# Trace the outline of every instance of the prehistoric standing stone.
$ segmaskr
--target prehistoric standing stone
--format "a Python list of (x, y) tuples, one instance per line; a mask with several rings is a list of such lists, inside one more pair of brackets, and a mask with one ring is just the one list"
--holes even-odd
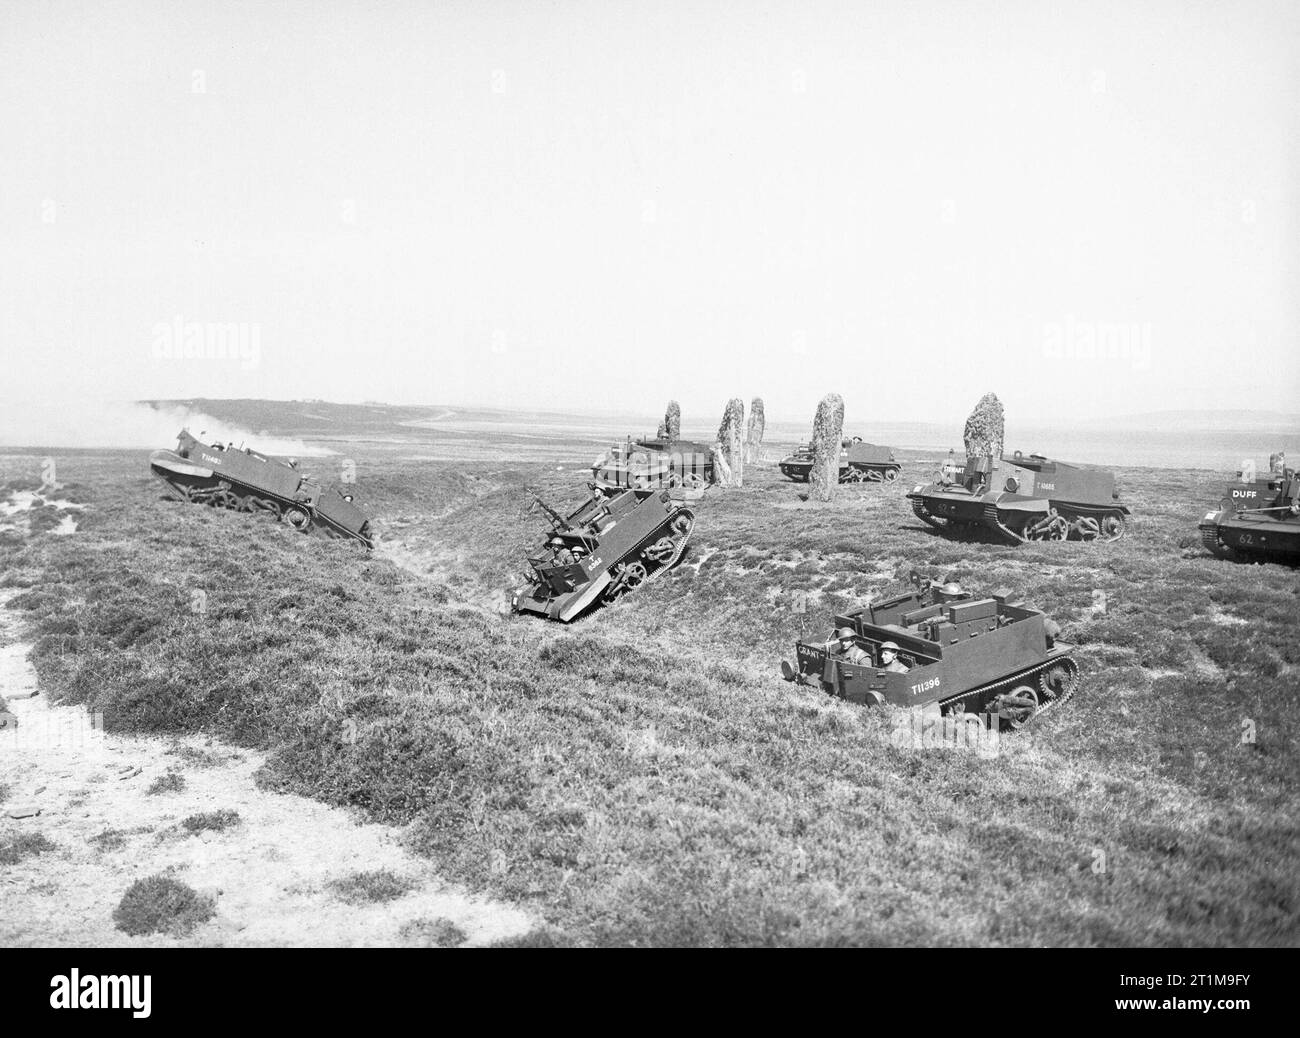
[(744, 449), (743, 435), (744, 413), (743, 400), (733, 397), (727, 404), (717, 435), (718, 450), (724, 462), (721, 475), (716, 481), (725, 486), (739, 486), (743, 485)]
[(765, 412), (762, 397), (755, 397), (751, 402), (744, 453), (744, 460), (746, 464), (756, 463), (759, 459), (765, 428)]
[(670, 442), (675, 442), (680, 439), (681, 412), (678, 402), (674, 400), (670, 400), (667, 406), (662, 427), (663, 433), (662, 438)]
[(1005, 439), (1004, 428), (1004, 411), (1003, 406), (994, 393), (989, 392), (982, 397), (967, 420), (964, 431), (964, 438), (967, 456), (991, 455), (996, 459), (1003, 453)]
[(832, 502), (839, 483), (839, 472), (844, 416), (844, 401), (838, 393), (831, 393), (826, 395), (818, 405), (814, 421), (812, 442), (813, 456), (812, 467), (809, 474), (810, 498), (817, 501)]
[(710, 448), (712, 479), (713, 484), (726, 486), (731, 484), (732, 476), (731, 470), (719, 444), (714, 444)]

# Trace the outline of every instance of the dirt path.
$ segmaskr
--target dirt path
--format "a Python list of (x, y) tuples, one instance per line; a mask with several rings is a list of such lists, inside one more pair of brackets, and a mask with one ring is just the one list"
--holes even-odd
[[(399, 828), (357, 822), (349, 813), (305, 798), (260, 791), (252, 779), (263, 758), (201, 737), (174, 739), (105, 735), (81, 707), (57, 707), (36, 692), (36, 678), (26, 658), (29, 646), (16, 639), (16, 617), (4, 607), (15, 592), (0, 592), (0, 690), (19, 726), (0, 729), (0, 844), (19, 834), (42, 834), (55, 848), (0, 867), (0, 946), (130, 946), (223, 945), (242, 946), (481, 945), (527, 932), (535, 922), (518, 908), (473, 896), (438, 879), (428, 862), (402, 849)], [(165, 872), (216, 899), (217, 915), (185, 938), (161, 935), (131, 937), (116, 928), (111, 913), (134, 880)], [(348, 903), (331, 884), (358, 874), (385, 870), (410, 884), (410, 891), (385, 902)], [(181, 823), (194, 814), (237, 811), (238, 822), (225, 830), (192, 832)], [(150, 785), (172, 773), (184, 780), (181, 789), (149, 794)]]

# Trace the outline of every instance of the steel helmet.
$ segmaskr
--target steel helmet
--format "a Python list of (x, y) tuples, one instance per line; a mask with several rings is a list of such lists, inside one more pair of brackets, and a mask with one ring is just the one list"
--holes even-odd
[(852, 628), (846, 626), (841, 628), (837, 632), (837, 638), (841, 640), (852, 639), (855, 633)]
[(880, 647), (881, 651), (891, 651), (898, 652), (900, 648), (898, 644), (892, 641), (883, 642)]

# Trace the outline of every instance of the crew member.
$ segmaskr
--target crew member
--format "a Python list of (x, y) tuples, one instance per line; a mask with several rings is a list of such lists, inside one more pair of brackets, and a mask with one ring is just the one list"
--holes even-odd
[(908, 673), (910, 668), (898, 659), (899, 647), (894, 641), (887, 641), (881, 644), (881, 668), (887, 671), (897, 673)]
[(853, 629), (847, 626), (840, 628), (836, 634), (840, 655), (849, 663), (861, 665), (870, 665), (870, 655), (855, 643)]

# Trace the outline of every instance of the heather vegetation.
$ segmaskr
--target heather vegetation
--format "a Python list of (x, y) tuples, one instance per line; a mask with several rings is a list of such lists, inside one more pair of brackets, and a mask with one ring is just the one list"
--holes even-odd
[[(1195, 523), (1226, 481), (1223, 473), (1119, 470), (1122, 494), (1135, 513), (1130, 536), (1117, 544), (986, 545), (948, 541), (913, 518), (903, 494), (936, 471), (939, 459), (904, 451), (898, 484), (839, 487), (833, 502), (809, 508), (769, 462), (748, 466), (743, 484), (700, 500), (691, 550), (675, 572), (569, 627), (498, 614), (491, 597), (513, 581), (545, 525), (528, 510), (534, 489), (560, 508), (584, 495), (576, 464), (431, 461), (388, 446), (354, 444), (359, 496), (378, 519), (380, 549), (301, 536), (271, 521), (162, 501), (139, 453), (89, 452), (59, 458), (87, 505), (71, 538), (40, 529), (0, 543), (0, 580), (35, 643), (33, 659), (47, 694), (103, 713), (108, 730), (211, 736), (270, 754), (258, 781), (407, 826), (408, 839), (448, 877), (532, 908), (547, 924), (522, 944), (1295, 944), (1300, 889), (1297, 780), (1300, 589), (1295, 569), (1220, 563), (1201, 549)], [(1002, 742), (997, 756), (899, 746), (893, 710), (868, 711), (780, 681), (777, 664), (800, 635), (825, 635), (833, 613), (900, 586), (913, 567), (985, 590), (1008, 585), (1053, 614), (1079, 650), (1083, 686), (1068, 706)], [(185, 924), (202, 913), (201, 901), (168, 886), (167, 911)], [(174, 925), (144, 917), (146, 898), (122, 907), (124, 928)], [(6, 467), (36, 473), (37, 458), (9, 459)], [(417, 547), (426, 565), (396, 564)]]
[(161, 933), (184, 937), (215, 914), (215, 907), (211, 897), (201, 894), (186, 884), (166, 874), (158, 874), (136, 881), (126, 890), (112, 915), (117, 928), (132, 936)]
[(41, 832), (31, 832), (15, 831), (10, 833), (0, 832), (0, 865), (15, 865), (26, 858), (40, 855), (56, 850), (56, 846)]
[(400, 876), (388, 870), (376, 870), (354, 873), (331, 883), (331, 888), (338, 897), (352, 904), (382, 903), (397, 899), (415, 888), (415, 883), (407, 877)]

